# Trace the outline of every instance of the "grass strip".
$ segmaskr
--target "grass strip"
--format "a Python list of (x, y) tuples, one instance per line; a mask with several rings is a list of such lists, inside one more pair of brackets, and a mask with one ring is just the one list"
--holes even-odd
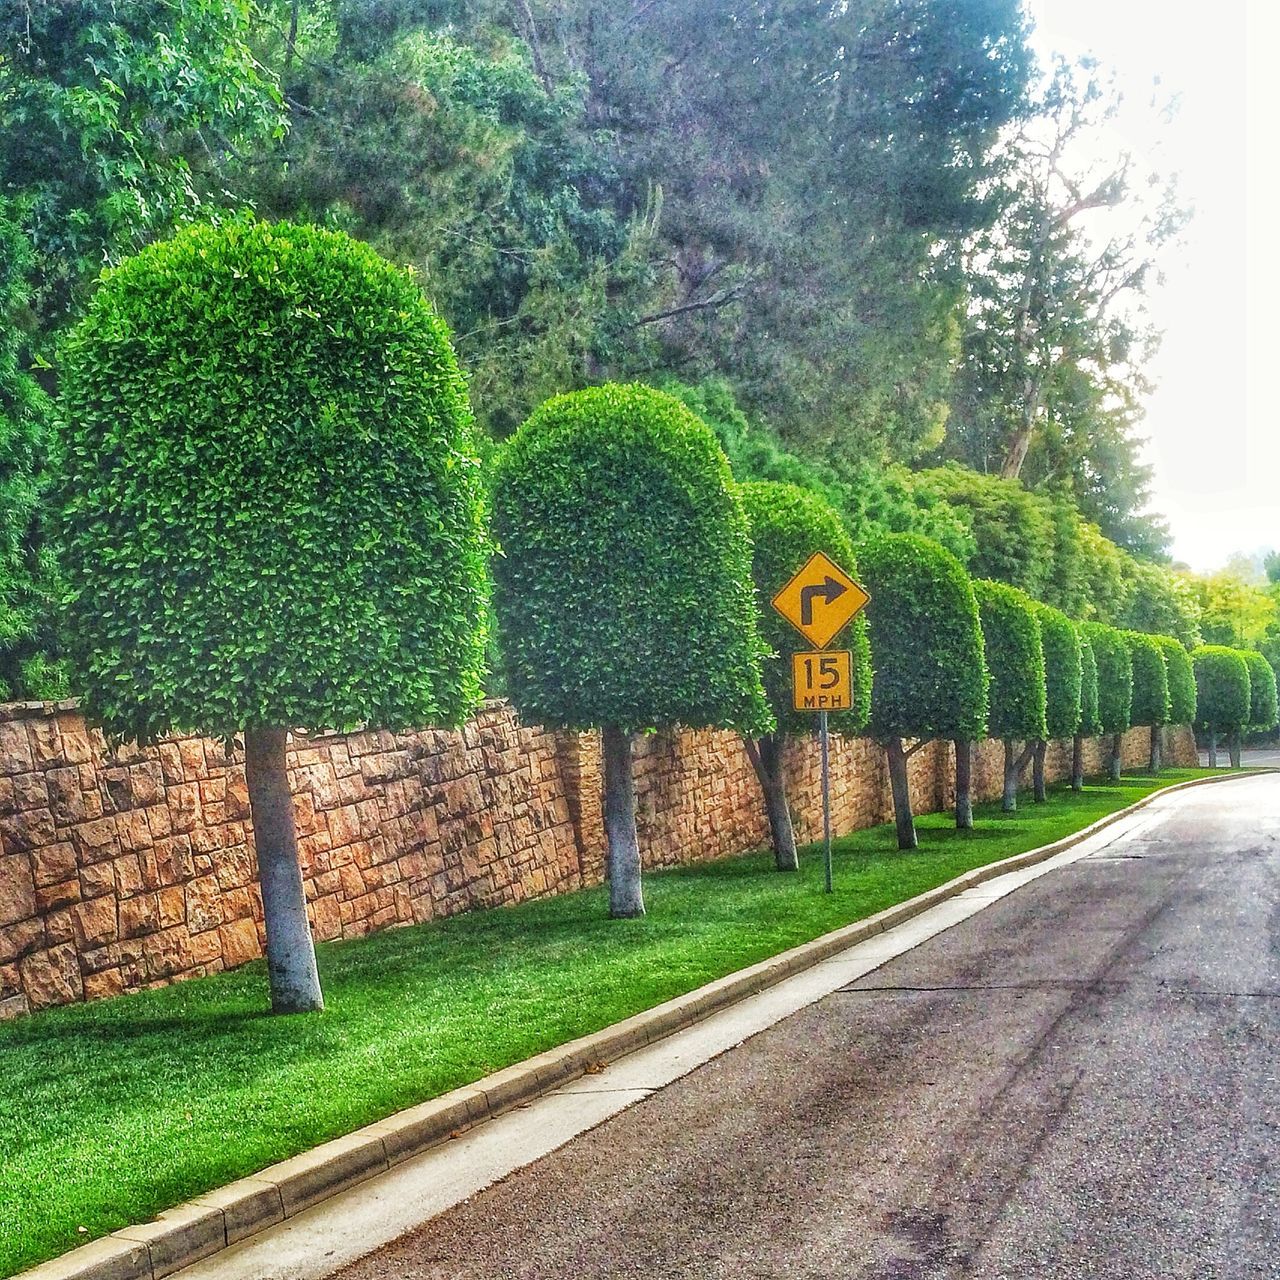
[(898, 853), (891, 824), (856, 832), (835, 842), (835, 893), (823, 894), (820, 850), (805, 848), (799, 874), (777, 874), (769, 854), (753, 854), (646, 875), (647, 916), (637, 921), (608, 921), (602, 887), (317, 947), (328, 1008), (322, 1015), (277, 1019), (268, 1015), (264, 964), (116, 999), (50, 1010), (0, 1025), (0, 1270), (5, 1276), (277, 1161), (587, 1033), (937, 886), (969, 869), (1058, 840), (1172, 782), (1211, 774), (1210, 770), (1168, 769), (1158, 779), (1134, 773), (1118, 784), (1092, 784), (1079, 795), (1054, 787), (1047, 802), (1004, 815), (997, 806), (979, 806), (975, 831), (958, 833), (945, 813), (919, 818), (920, 849)]

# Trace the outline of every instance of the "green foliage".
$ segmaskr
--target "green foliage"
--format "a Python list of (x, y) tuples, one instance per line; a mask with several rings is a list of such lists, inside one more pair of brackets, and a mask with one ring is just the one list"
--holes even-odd
[(1098, 700), (1097, 724), (1099, 732), (1106, 734), (1122, 733), (1130, 727), (1134, 685), (1132, 663), (1128, 645), (1122, 632), (1108, 625), (1097, 623), (1084, 623), (1081, 630), (1091, 647), (1097, 670)]
[(988, 732), (993, 738), (1037, 740), (1047, 738), (1045, 659), (1034, 603), (1022, 593), (1006, 584), (978, 579), (972, 584), (980, 615), (986, 663), (990, 680), (989, 693)]
[(237, 219), (221, 227), (195, 225), (108, 272), (62, 352), (67, 464), (61, 492), (70, 651), (90, 709), (116, 735), (147, 739), (172, 728), (226, 736), (253, 724), (347, 728), (364, 723), (388, 727), (459, 722), (479, 700), (487, 589), (482, 490), (465, 390), (444, 326), (410, 277), (344, 234)]
[(1078, 732), (1085, 736), (1095, 736), (1103, 732), (1099, 711), (1099, 690), (1098, 667), (1094, 651), (1083, 626), (1079, 626), (1081, 663), (1081, 718)]
[(1275, 672), (1262, 653), (1252, 650), (1242, 650), (1242, 654), (1248, 667), (1250, 682), (1250, 699), (1249, 726), (1259, 730), (1270, 730), (1276, 726), (1278, 714), (1277, 683)]
[[(793, 710), (791, 653), (813, 647), (771, 607), (771, 600), (816, 551), (823, 551), (854, 578), (858, 572), (851, 542), (837, 514), (820, 496), (793, 485), (765, 481), (747, 483), (739, 487), (749, 524), (753, 548), (752, 573), (755, 586), (761, 637), (774, 653), (762, 665), (765, 690), (778, 725), (790, 732), (809, 732), (817, 726), (814, 714)], [(834, 644), (853, 652), (854, 708), (830, 716), (832, 730), (850, 735), (861, 730), (869, 718), (872, 676), (866, 621), (860, 614)]]
[(1173, 636), (1189, 650), (1201, 643), (1201, 607), (1192, 583), (1184, 576), (1160, 564), (1131, 560), (1127, 563), (1128, 597), (1117, 619), (1118, 625), (1148, 634)]
[(870, 540), (861, 550), (860, 565), (872, 601), (867, 608), (873, 668), (871, 732), (882, 741), (891, 737), (979, 739), (985, 733), (989, 682), (983, 656), (982, 632), (972, 585), (958, 560), (943, 548), (916, 534), (884, 534)]
[(1229, 731), (1243, 727), (1250, 722), (1251, 690), (1249, 666), (1241, 651), (1220, 645), (1201, 645), (1191, 652), (1197, 691), (1196, 723), (1217, 731)]
[(1165, 660), (1170, 703), (1168, 723), (1181, 725), (1194, 723), (1196, 717), (1196, 684), (1193, 666), (1187, 649), (1177, 638), (1156, 634), (1150, 638), (1159, 646)]
[[(1045, 670), (1047, 738), (1054, 739), (1073, 737), (1080, 725), (1082, 716), (1082, 646), (1077, 626), (1060, 611), (1044, 605), (1036, 605), (1035, 612), (1040, 628)], [(1094, 676), (1096, 688), (1096, 667)]]
[(1035, 597), (1045, 596), (1055, 549), (1055, 526), (1047, 501), (1027, 491), (1019, 482), (968, 470), (954, 464), (919, 473), (919, 482), (930, 487), (952, 506), (963, 508), (969, 515), (976, 548), (966, 565), (974, 578), (989, 579), (1015, 586)]
[(1201, 610), (1201, 627), (1206, 644), (1244, 649), (1258, 645), (1280, 619), (1280, 598), (1264, 587), (1245, 581), (1236, 574), (1224, 571), (1216, 574), (1192, 577), (1190, 581)]
[(669, 724), (718, 725), (756, 734), (772, 727), (759, 671), (766, 649), (758, 636), (747, 519), (727, 462), (710, 429), (678, 401), (650, 387), (607, 385), (553, 398), (534, 412), (498, 455), (494, 478), (494, 531), (501, 552), (495, 563), (496, 601), (510, 696), (526, 721), (577, 728), (611, 724), (630, 729)]
[(79, 290), (101, 267), (184, 221), (200, 215), (208, 202), (225, 204), (245, 153), (278, 137), (284, 126), (279, 91), (249, 50), (258, 10), (247, 0), (129, 0), (63, 0), (0, 7), (0, 189), (20, 200), (35, 252), (35, 308), (47, 324), (60, 325)]
[(1171, 698), (1166, 661), (1162, 650), (1153, 637), (1135, 631), (1127, 631), (1123, 633), (1129, 651), (1133, 685), (1130, 718), (1130, 724), (1137, 726), (1159, 726), (1169, 722)]
[(25, 338), (18, 321), (27, 301), (27, 275), (34, 261), (31, 250), (6, 201), (0, 198), (0, 681), (5, 687), (0, 697), (17, 692), (33, 698), (42, 696), (23, 679), (22, 664), (31, 660), (34, 648), (51, 643), (48, 606), (54, 580), (42, 547), (40, 502), (49, 450), (52, 407), (46, 395), (21, 365)]

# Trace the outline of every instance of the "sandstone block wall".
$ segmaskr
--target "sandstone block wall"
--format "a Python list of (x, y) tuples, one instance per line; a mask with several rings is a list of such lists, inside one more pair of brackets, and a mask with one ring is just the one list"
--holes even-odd
[[(242, 756), (206, 739), (186, 738), (112, 752), (69, 703), (0, 706), (0, 1016), (114, 994), (235, 967), (261, 955), (264, 939)], [(302, 863), (315, 936), (328, 940), (581, 887), (602, 880), (605, 856), (599, 739), (521, 726), (506, 703), (491, 702), (459, 732), (365, 733), (294, 738), (288, 753)], [(722, 857), (763, 845), (768, 837), (758, 787), (739, 738), (722, 731), (669, 731), (643, 736), (636, 748), (638, 827), (649, 867)], [(882, 751), (866, 739), (832, 739), (833, 828), (839, 834), (891, 819), (892, 808)], [(819, 754), (814, 740), (797, 740), (787, 762), (800, 839), (821, 835)], [(917, 811), (948, 807), (954, 799), (950, 746), (935, 742), (910, 759)], [(998, 798), (1003, 777), (1000, 743), (983, 743), (975, 755), (975, 798)], [(1183, 727), (1167, 731), (1169, 764), (1196, 763), (1191, 733)], [(1127, 734), (1124, 757), (1130, 766), (1146, 762), (1148, 731)], [(1047, 763), (1051, 779), (1067, 776), (1070, 746), (1054, 745)], [(1089, 743), (1088, 771), (1101, 772), (1105, 748)]]

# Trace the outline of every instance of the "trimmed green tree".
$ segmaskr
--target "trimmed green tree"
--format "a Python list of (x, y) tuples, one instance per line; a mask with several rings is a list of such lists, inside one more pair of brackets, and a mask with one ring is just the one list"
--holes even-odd
[[(1217, 734), (1224, 731), (1233, 736), (1249, 720), (1251, 709), (1251, 687), (1249, 666), (1240, 650), (1218, 645), (1202, 645), (1193, 650), (1191, 655), (1197, 690), (1196, 721), (1207, 733), (1210, 768), (1217, 768)], [(1237, 764), (1233, 751), (1232, 764)]]
[(536, 410), (497, 455), (493, 479), (493, 526), (500, 553), (495, 562), (495, 599), (509, 696), (525, 721), (555, 727), (602, 730), (610, 915), (629, 918), (645, 913), (632, 772), (633, 736), (646, 728), (676, 725), (726, 727), (757, 736), (773, 729), (759, 669), (766, 650), (758, 635), (747, 518), (723, 452), (709, 427), (673, 397), (644, 385), (605, 385), (555, 397)]
[(1249, 726), (1253, 731), (1269, 731), (1275, 728), (1277, 720), (1277, 684), (1275, 672), (1265, 657), (1257, 650), (1241, 650), (1249, 668), (1251, 700)]
[[(908, 755), (936, 738), (949, 738), (957, 747), (957, 823), (964, 826), (960, 807), (968, 800), (967, 771), (961, 779), (962, 762), (967, 763), (973, 740), (983, 735), (986, 721), (988, 680), (983, 654), (982, 633), (972, 584), (957, 558), (929, 539), (913, 534), (884, 534), (870, 540), (861, 550), (860, 567), (872, 601), (867, 607), (873, 669), (870, 728), (873, 736), (885, 746), (894, 802), (898, 844), (904, 849), (917, 847), (907, 768)], [(904, 749), (903, 738), (915, 739), (914, 747)]]
[[(1033, 755), (1036, 744), (1047, 737), (1045, 663), (1040, 630), (1033, 602), (1017, 588), (987, 580), (978, 580), (972, 583), (980, 615), (986, 663), (990, 679), (988, 721), (988, 734), (1004, 742), (1004, 779), (1002, 807), (1005, 812), (1016, 811), (1019, 776)], [(1022, 752), (1017, 752), (1017, 740), (1025, 742)]]
[[(1037, 604), (1034, 610), (1040, 629), (1045, 671), (1047, 740), (1074, 739), (1081, 722), (1082, 672), (1082, 647), (1078, 628), (1064, 613), (1051, 607)], [(1033, 756), (1033, 794), (1037, 803), (1046, 800), (1045, 765), (1047, 741), (1042, 739), (1036, 744)]]
[[(755, 586), (760, 634), (772, 652), (762, 663), (764, 689), (777, 726), (774, 731), (743, 739), (763, 793), (777, 868), (792, 871), (798, 867), (794, 831), (785, 788), (784, 757), (788, 735), (812, 733), (817, 723), (814, 713), (793, 710), (791, 654), (813, 647), (770, 606), (772, 599), (815, 552), (823, 551), (851, 575), (857, 572), (851, 541), (836, 511), (820, 496), (796, 485), (776, 482), (752, 482), (740, 486), (753, 544), (752, 573)], [(836, 733), (856, 734), (866, 726), (870, 708), (871, 680), (870, 652), (865, 618), (857, 616), (838, 643), (852, 651), (853, 708), (829, 716), (829, 728)]]
[(1083, 791), (1084, 779), (1083, 751), (1085, 739), (1102, 733), (1099, 708), (1098, 668), (1092, 645), (1088, 639), (1083, 626), (1077, 625), (1080, 640), (1081, 668), (1081, 708), (1080, 723), (1073, 740), (1072, 790), (1078, 792)]
[(1168, 722), (1171, 704), (1167, 665), (1163, 651), (1152, 635), (1126, 630), (1123, 634), (1128, 647), (1132, 669), (1133, 689), (1130, 719), (1131, 725), (1150, 727), (1150, 769), (1157, 773), (1162, 763), (1162, 727)]
[(1098, 732), (1111, 737), (1108, 774), (1112, 781), (1119, 781), (1122, 770), (1123, 735), (1129, 727), (1133, 693), (1133, 674), (1128, 645), (1121, 631), (1105, 624), (1084, 623), (1081, 630), (1091, 646), (1097, 669), (1098, 699)]
[[(1170, 701), (1168, 723), (1172, 725), (1192, 725), (1196, 718), (1196, 686), (1193, 666), (1189, 652), (1181, 642), (1172, 636), (1155, 635), (1151, 638), (1159, 647), (1165, 659)], [(1157, 746), (1163, 756), (1163, 743), (1153, 737), (1153, 746)], [(1152, 764), (1153, 769), (1160, 767), (1162, 760), (1153, 759)]]
[(105, 276), (61, 354), (65, 465), (60, 494), (61, 552), (68, 585), (66, 635), (86, 708), (113, 738), (147, 741), (174, 730), (243, 741), (264, 912), (272, 1006), (278, 1013), (320, 1009), (322, 1001), (305, 904), (286, 761), (287, 729), (457, 725), (480, 700), (487, 588), (483, 493), (464, 383), (446, 329), (411, 277), (344, 233), (238, 219), (219, 226), (195, 226), (145, 249)]

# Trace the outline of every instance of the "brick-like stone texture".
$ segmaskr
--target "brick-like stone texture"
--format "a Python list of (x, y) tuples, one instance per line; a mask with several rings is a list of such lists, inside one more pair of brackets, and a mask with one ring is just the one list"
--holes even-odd
[[(263, 931), (242, 754), (194, 737), (112, 751), (71, 704), (0, 706), (0, 1017), (130, 991), (235, 967), (262, 955)], [(303, 870), (315, 936), (324, 941), (565, 891), (601, 881), (605, 864), (599, 738), (521, 726), (507, 703), (491, 702), (460, 731), (374, 732), (291, 738), (289, 761)], [(740, 739), (724, 732), (672, 730), (642, 736), (636, 747), (638, 826), (647, 866), (662, 866), (727, 856), (762, 845), (768, 837), (758, 787)], [(893, 812), (882, 751), (867, 739), (836, 739), (831, 742), (833, 825), (838, 834), (888, 820)], [(821, 833), (819, 758), (815, 739), (795, 739), (786, 762), (801, 840)], [(913, 796), (919, 812), (948, 807), (954, 798), (950, 745), (935, 742), (911, 757)], [(994, 799), (1001, 792), (1002, 748), (989, 741), (975, 753), (975, 798)], [(1186, 727), (1166, 732), (1169, 764), (1195, 763), (1194, 741)], [(1146, 761), (1149, 731), (1135, 729), (1124, 739), (1127, 764)], [(1053, 745), (1047, 762), (1050, 779), (1064, 778), (1070, 767), (1070, 743)], [(1103, 769), (1104, 744), (1088, 743), (1088, 771)]]

